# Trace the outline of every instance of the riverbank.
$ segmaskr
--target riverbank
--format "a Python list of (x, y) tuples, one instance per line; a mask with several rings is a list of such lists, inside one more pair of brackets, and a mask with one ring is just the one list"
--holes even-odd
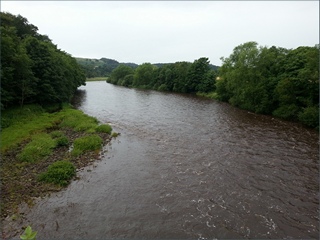
[[(112, 133), (112, 129), (109, 125), (99, 123), (97, 119), (89, 116), (78, 110), (72, 108), (66, 105), (59, 109), (49, 108), (45, 109), (37, 105), (29, 105), (22, 108), (11, 109), (2, 112), (1, 121), (2, 130), (1, 133), (1, 148), (2, 162), (0, 171), (1, 175), (1, 219), (10, 218), (14, 221), (19, 218), (19, 204), (26, 203), (31, 207), (34, 199), (48, 195), (49, 193), (58, 191), (62, 189), (76, 176), (75, 172), (71, 174), (69, 178), (63, 178), (66, 174), (65, 169), (59, 169), (55, 176), (54, 180), (47, 178), (44, 182), (40, 175), (47, 174), (49, 166), (59, 161), (67, 162), (70, 165), (77, 171), (88, 165), (99, 158), (102, 147), (110, 142), (111, 138), (116, 136), (116, 133)], [(56, 179), (64, 180), (59, 182)]]
[(95, 77), (91, 78), (86, 78), (86, 80), (87, 82), (92, 81), (107, 81), (108, 79), (108, 77)]

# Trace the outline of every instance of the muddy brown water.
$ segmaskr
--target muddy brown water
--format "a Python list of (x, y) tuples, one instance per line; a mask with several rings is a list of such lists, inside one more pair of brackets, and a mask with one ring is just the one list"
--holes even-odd
[(232, 239), (247, 238), (262, 239), (297, 238), (306, 239), (319, 239), (319, 158), (318, 133), (294, 123), (287, 122), (237, 109), (227, 104), (188, 95), (131, 89), (112, 85), (102, 82), (88, 82), (86, 87), (81, 87), (75, 100), (75, 105), (86, 113), (96, 117), (102, 122), (109, 122), (121, 135), (109, 145), (105, 146), (102, 160), (78, 173), (79, 179), (75, 181), (65, 190), (39, 201), (25, 217), (25, 223), (30, 223), (38, 232), (39, 239), (59, 238), (64, 239), (214, 239), (228, 238)]

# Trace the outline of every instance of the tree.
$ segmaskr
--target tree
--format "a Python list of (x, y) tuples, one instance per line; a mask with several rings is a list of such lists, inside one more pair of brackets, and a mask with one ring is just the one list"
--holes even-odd
[(157, 68), (150, 63), (144, 63), (137, 67), (137, 68), (134, 73), (133, 86), (136, 87), (151, 88), (150, 84), (152, 81), (153, 75), (153, 71)]
[(22, 106), (25, 102), (43, 104), (68, 102), (72, 96), (77, 87), (85, 84), (85, 77), (82, 70), (75, 60), (71, 56), (57, 48), (46, 35), (42, 35), (37, 32), (37, 27), (28, 23), (27, 19), (19, 15), (15, 16), (9, 13), (0, 13), (1, 23), (1, 109), (19, 104)]
[(111, 73), (109, 82), (113, 84), (123, 85), (127, 85), (127, 86), (132, 84), (132, 82), (129, 82), (130, 77), (126, 79), (126, 83), (124, 83), (123, 82), (126, 76), (128, 75), (132, 75), (134, 71), (132, 68), (123, 64), (118, 65)]
[(200, 90), (196, 88), (200, 84), (205, 84), (203, 83), (209, 80), (205, 79), (208, 77), (208, 73), (210, 69), (209, 65), (209, 61), (208, 58), (202, 57), (204, 58), (198, 58), (200, 59), (194, 61), (190, 67), (188, 72), (187, 83), (187, 92), (195, 92)]

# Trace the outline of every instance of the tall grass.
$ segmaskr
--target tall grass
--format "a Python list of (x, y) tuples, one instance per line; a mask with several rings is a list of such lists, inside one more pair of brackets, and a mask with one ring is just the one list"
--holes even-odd
[(46, 129), (50, 128), (54, 126), (59, 122), (59, 118), (57, 114), (51, 114), (43, 112), (42, 110), (36, 107), (34, 108), (34, 112), (27, 107), (24, 109), (17, 110), (19, 109), (10, 110), (9, 112), (3, 111), (3, 116), (1, 116), (2, 122), (6, 122), (6, 127), (1, 129), (1, 152), (4, 152), (10, 148), (14, 148), (20, 143), (31, 138), (32, 135), (43, 132)]
[(43, 159), (44, 158), (52, 153), (52, 149), (56, 146), (57, 142), (51, 138), (52, 137), (48, 134), (43, 133), (35, 135), (34, 135), (31, 142), (26, 145), (23, 149), (20, 154), (17, 155), (17, 157), (20, 161), (27, 162), (36, 162)]
[(32, 135), (44, 132), (48, 129), (56, 127), (69, 127), (76, 131), (85, 131), (90, 133), (106, 131), (110, 134), (111, 133), (109, 127), (100, 127), (97, 119), (93, 117), (89, 116), (78, 110), (65, 106), (60, 112), (48, 113), (41, 107), (37, 105), (29, 105), (22, 108), (17, 108), (3, 111), (1, 118), (2, 127), (1, 132), (1, 144), (0, 151), (4, 152), (11, 148), (15, 147), (22, 142), (30, 139)]
[(99, 122), (96, 118), (84, 114), (81, 111), (73, 109), (65, 109), (60, 112), (61, 120), (62, 120), (60, 126), (63, 127), (68, 127), (72, 128), (76, 131), (89, 131), (94, 132)]
[(99, 136), (95, 134), (91, 135), (90, 135), (82, 137), (75, 139), (73, 149), (71, 153), (73, 156), (77, 156), (87, 151), (92, 151), (100, 149), (103, 142), (102, 138)]
[(75, 177), (76, 171), (75, 166), (70, 162), (65, 160), (61, 160), (54, 163), (49, 166), (46, 172), (42, 173), (38, 176), (38, 181), (43, 181), (49, 183), (53, 183), (62, 186), (67, 186), (69, 182), (74, 175)]
[(102, 124), (102, 125), (97, 126), (95, 130), (97, 131), (95, 132), (102, 132), (106, 133), (111, 134), (112, 130), (112, 127), (110, 125), (106, 124)]

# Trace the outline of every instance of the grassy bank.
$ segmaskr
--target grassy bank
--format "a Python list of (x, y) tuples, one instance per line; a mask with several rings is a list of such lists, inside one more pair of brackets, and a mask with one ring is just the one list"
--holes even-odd
[(203, 93), (205, 92), (197, 92), (196, 95), (199, 96), (209, 98), (218, 100), (218, 94), (215, 92)]
[(22, 108), (16, 108), (3, 111), (1, 118), (1, 145), (0, 149), (2, 157), (0, 173), (1, 179), (1, 217), (2, 219), (8, 216), (16, 216), (19, 203), (26, 202), (32, 205), (32, 199), (36, 197), (41, 197), (53, 191), (57, 191), (66, 186), (76, 174), (76, 170), (85, 166), (97, 159), (102, 146), (110, 141), (112, 129), (108, 124), (100, 124), (97, 119), (87, 115), (66, 105), (61, 108), (44, 108), (37, 105), (30, 105)]
[(96, 77), (92, 78), (87, 78), (86, 81), (105, 81), (109, 78), (107, 77)]

